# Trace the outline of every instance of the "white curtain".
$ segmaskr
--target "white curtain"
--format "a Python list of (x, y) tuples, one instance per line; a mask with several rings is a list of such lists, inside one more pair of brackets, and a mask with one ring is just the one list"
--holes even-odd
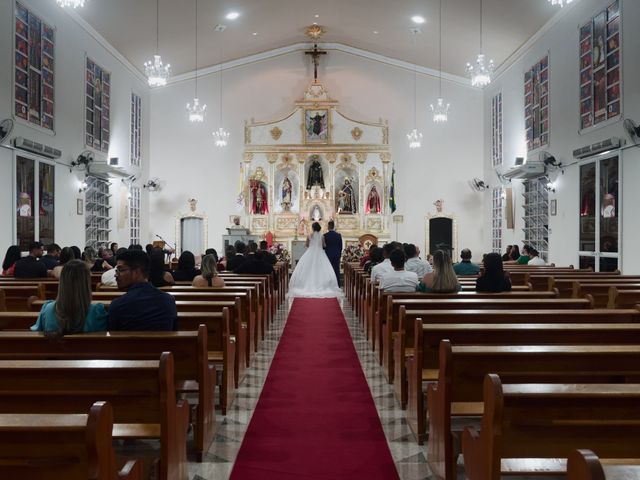
[(191, 251), (196, 256), (202, 255), (204, 252), (204, 243), (203, 218), (192, 217), (194, 218), (185, 218), (181, 219), (181, 245), (182, 251)]

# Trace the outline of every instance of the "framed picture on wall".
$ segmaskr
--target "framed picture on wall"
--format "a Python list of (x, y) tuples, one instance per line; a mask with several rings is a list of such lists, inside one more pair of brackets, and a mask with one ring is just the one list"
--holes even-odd
[(552, 199), (551, 201), (550, 199), (550, 216), (556, 216), (557, 214), (557, 201), (556, 199)]
[(304, 111), (305, 117), (304, 119), (305, 123), (305, 143), (328, 143), (329, 133), (329, 109), (308, 109)]
[(77, 208), (77, 215), (83, 215), (84, 213), (84, 203), (83, 199), (79, 198), (77, 200), (76, 210)]

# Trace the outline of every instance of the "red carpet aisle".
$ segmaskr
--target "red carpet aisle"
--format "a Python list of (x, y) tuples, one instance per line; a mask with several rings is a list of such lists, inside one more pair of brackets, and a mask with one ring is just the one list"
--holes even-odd
[(399, 479), (366, 381), (341, 310), (336, 299), (295, 299), (261, 395), (247, 431), (231, 475), (232, 480), (274, 479), (291, 480), (385, 479), (390, 480)]

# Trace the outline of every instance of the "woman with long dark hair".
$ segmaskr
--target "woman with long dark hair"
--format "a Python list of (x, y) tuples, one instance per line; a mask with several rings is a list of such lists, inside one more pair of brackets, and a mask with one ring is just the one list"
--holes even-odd
[(52, 273), (51, 273), (53, 277), (59, 279), (62, 271), (65, 265), (70, 261), (75, 259), (75, 255), (73, 251), (70, 247), (64, 247), (61, 251), (59, 258), (59, 264), (53, 268)]
[(67, 262), (61, 272), (57, 299), (53, 301), (47, 301), (42, 307), (35, 325), (30, 328), (34, 331), (42, 331), (54, 336), (86, 332), (103, 331), (107, 330), (107, 314), (103, 304), (92, 304), (91, 277), (90, 272), (84, 261), (75, 259)]
[(193, 253), (189, 251), (184, 251), (180, 256), (178, 261), (178, 265), (176, 269), (171, 272), (172, 276), (175, 281), (187, 281), (192, 282), (195, 277), (201, 272), (195, 268), (195, 257)]
[(173, 285), (175, 282), (173, 276), (165, 269), (164, 254), (161, 248), (152, 249), (149, 255), (150, 262), (149, 269), (149, 281), (156, 287), (160, 287)]
[(511, 291), (512, 287), (511, 282), (505, 271), (504, 272), (502, 257), (497, 253), (488, 253), (484, 259), (484, 272), (476, 281), (476, 291), (481, 292), (496, 292)]
[(14, 272), (15, 263), (21, 258), (21, 251), (19, 245), (12, 245), (7, 249), (2, 266), (2, 276), (13, 276)]

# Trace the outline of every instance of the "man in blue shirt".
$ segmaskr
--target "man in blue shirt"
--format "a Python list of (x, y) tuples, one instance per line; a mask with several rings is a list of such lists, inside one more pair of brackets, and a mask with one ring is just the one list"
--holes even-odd
[(149, 264), (149, 259), (145, 251), (129, 250), (118, 256), (116, 271), (116, 279), (119, 289), (128, 291), (124, 295), (112, 301), (109, 308), (108, 323), (109, 330), (145, 331), (171, 331), (177, 329), (177, 311), (174, 298), (168, 293), (160, 291), (148, 282)]
[(480, 270), (479, 265), (471, 263), (472, 254), (470, 250), (465, 248), (461, 252), (460, 256), (462, 261), (452, 266), (454, 270), (457, 275), (475, 275), (479, 274)]

